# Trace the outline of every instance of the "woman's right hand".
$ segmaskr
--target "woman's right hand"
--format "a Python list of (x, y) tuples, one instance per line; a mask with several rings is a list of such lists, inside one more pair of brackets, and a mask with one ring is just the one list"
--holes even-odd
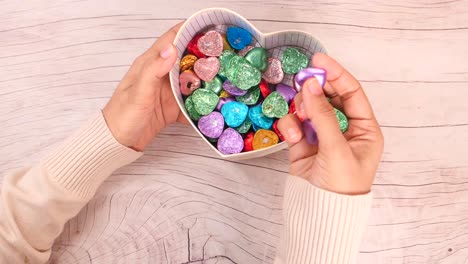
[[(316, 54), (313, 58), (313, 66), (327, 70), (327, 82), (323, 90), (315, 78), (309, 79), (304, 85), (301, 93), (296, 96), (297, 115), (311, 120), (317, 133), (318, 145), (309, 145), (305, 139), (301, 124), (297, 116), (291, 114), (284, 117), (279, 121), (278, 127), (289, 146), (290, 174), (304, 178), (317, 187), (336, 193), (351, 195), (365, 194), (369, 192), (374, 179), (383, 149), (383, 136), (370, 104), (359, 82), (339, 64), (325, 54)], [(342, 135), (333, 107), (343, 111), (348, 118), (349, 124), (348, 130)], [(331, 100), (331, 105), (327, 100), (324, 91)]]

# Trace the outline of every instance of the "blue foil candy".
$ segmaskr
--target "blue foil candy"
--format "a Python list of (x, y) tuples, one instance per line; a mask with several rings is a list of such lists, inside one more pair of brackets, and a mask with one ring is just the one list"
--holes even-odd
[(274, 121), (273, 119), (268, 117), (263, 114), (262, 109), (262, 105), (260, 104), (258, 105), (250, 108), (248, 112), (248, 115), (253, 124), (254, 128), (256, 127), (264, 129), (271, 129), (272, 126)]
[(221, 109), (221, 112), (227, 125), (234, 128), (239, 127), (245, 120), (249, 111), (249, 109), (245, 104), (234, 101), (233, 102), (229, 102), (225, 103)]
[(228, 41), (231, 46), (232, 47), (237, 50), (241, 50), (252, 42), (252, 37), (250, 33), (246, 30), (241, 28), (235, 27), (229, 27), (227, 30), (226, 34), (227, 38)]

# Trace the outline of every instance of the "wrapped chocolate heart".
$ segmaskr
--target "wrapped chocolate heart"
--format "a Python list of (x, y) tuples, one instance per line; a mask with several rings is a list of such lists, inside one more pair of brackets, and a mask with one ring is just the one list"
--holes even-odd
[[(306, 71), (312, 67), (310, 59), (317, 52), (325, 53), (323, 46), (313, 37), (307, 33), (299, 31), (285, 31), (263, 34), (244, 18), (233, 11), (215, 8), (200, 11), (187, 19), (175, 38), (175, 44), (178, 51), (178, 60), (170, 74), (172, 90), (183, 113), (199, 134), (224, 159), (243, 159), (263, 156), (284, 149), (286, 145), (277, 127), (278, 120), (295, 108), (293, 99), (306, 79), (312, 77)], [(343, 113), (337, 111), (337, 117), (341, 118), (340, 128), (347, 128)], [(313, 130), (312, 124), (306, 124), (304, 129)], [(316, 72), (314, 78), (320, 79)]]

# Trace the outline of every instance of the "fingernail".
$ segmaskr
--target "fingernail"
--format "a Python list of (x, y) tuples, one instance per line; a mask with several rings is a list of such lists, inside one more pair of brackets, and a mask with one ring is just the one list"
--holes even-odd
[(313, 78), (306, 81), (306, 85), (310, 92), (315, 95), (319, 95), (323, 94), (323, 90), (320, 85), (317, 79), (315, 78)]
[(160, 57), (164, 59), (168, 59), (171, 55), (173, 50), (172, 45), (170, 42), (160, 53)]
[(289, 128), (288, 131), (288, 136), (289, 140), (295, 142), (299, 137), (299, 133), (297, 129), (293, 128)]

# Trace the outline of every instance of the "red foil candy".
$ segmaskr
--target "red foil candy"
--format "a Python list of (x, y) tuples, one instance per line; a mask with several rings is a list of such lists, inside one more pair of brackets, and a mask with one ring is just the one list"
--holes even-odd
[(244, 145), (243, 152), (253, 151), (253, 146), (254, 132), (249, 132), (246, 136), (244, 140)]
[(262, 78), (260, 83), (259, 86), (261, 93), (264, 99), (265, 98), (271, 93), (271, 91), (267, 82)]
[(294, 98), (291, 102), (289, 110), (289, 114), (295, 114), (301, 122), (304, 122), (305, 118), (301, 116), (297, 110), (296, 109), (295, 102)]
[(295, 114), (296, 110), (295, 104), (295, 100), (292, 100), (290, 105), (289, 112), (287, 113), (291, 114)]
[(199, 58), (205, 58), (206, 56), (199, 50), (198, 45), (198, 40), (205, 34), (198, 34), (189, 42), (187, 46), (187, 50), (189, 53), (194, 55), (198, 57)]
[(280, 120), (276, 120), (273, 124), (273, 126), (272, 126), (274, 131), (278, 136), (281, 141), (284, 141), (284, 138), (280, 132), (277, 126), (279, 121)]

